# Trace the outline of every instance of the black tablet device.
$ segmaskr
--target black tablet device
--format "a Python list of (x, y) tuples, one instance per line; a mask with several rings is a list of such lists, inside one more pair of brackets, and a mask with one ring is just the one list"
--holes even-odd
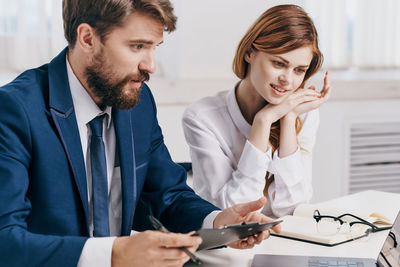
[(217, 229), (201, 229), (196, 232), (201, 237), (203, 241), (199, 246), (198, 250), (209, 249), (218, 247), (226, 245), (230, 243), (253, 235), (269, 229), (274, 226), (282, 222), (282, 220), (261, 224), (257, 223), (245, 223), (232, 225), (228, 225)]

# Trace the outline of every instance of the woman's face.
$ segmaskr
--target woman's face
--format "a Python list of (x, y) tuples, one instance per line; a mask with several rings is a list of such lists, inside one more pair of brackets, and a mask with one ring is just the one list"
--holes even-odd
[(247, 55), (245, 59), (249, 64), (249, 72), (245, 79), (248, 81), (253, 89), (253, 93), (259, 95), (269, 103), (274, 104), (279, 104), (296, 90), (300, 86), (303, 81), (312, 59), (312, 50), (310, 46), (305, 46), (286, 53), (280, 54), (269, 54), (258, 51), (254, 51)]

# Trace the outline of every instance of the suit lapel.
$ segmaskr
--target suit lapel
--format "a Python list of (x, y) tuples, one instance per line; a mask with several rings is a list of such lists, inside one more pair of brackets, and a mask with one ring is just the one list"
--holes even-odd
[[(70, 90), (69, 85), (66, 67), (66, 48), (49, 64), (49, 105), (51, 116), (55, 124), (72, 170), (76, 186), (77, 186), (84, 211), (87, 229), (87, 233), (89, 233), (88, 200), (86, 174), (79, 133)], [(135, 202), (137, 198), (134, 147), (131, 116), (129, 111), (113, 110), (112, 114), (116, 132), (117, 146), (121, 172), (122, 200), (122, 226), (121, 231), (123, 235), (129, 235), (132, 228), (133, 220), (133, 215), (136, 207)]]
[(88, 200), (86, 174), (80, 138), (69, 85), (66, 66), (66, 53), (67, 49), (64, 49), (57, 57), (53, 59), (49, 65), (49, 105), (51, 116), (55, 124), (67, 156), (81, 200), (85, 214), (87, 233), (89, 233)]
[(130, 111), (123, 111), (114, 109), (112, 114), (115, 127), (117, 143), (117, 147), (120, 164), (121, 173), (122, 199), (122, 227), (121, 229), (122, 235), (129, 235), (132, 228), (134, 211), (136, 206), (135, 202), (137, 198), (136, 179), (135, 166), (134, 145), (132, 127), (132, 122), (130, 114)]

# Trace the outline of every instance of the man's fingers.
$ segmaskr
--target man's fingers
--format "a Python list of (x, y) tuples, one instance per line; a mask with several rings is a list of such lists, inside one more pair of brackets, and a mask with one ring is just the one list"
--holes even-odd
[(268, 239), (270, 236), (270, 231), (268, 230), (269, 231), (264, 231), (262, 234), (262, 240)]
[(180, 247), (198, 247), (199, 244), (201, 244), (202, 240), (200, 237), (196, 236), (192, 236), (185, 234), (165, 233), (159, 232), (155, 232), (159, 235), (157, 236), (158, 242), (158, 244), (163, 247), (168, 247), (166, 248), (173, 247), (175, 248)]
[(240, 249), (244, 249), (249, 247), (249, 245), (247, 241), (248, 240), (240, 240), (239, 243), (239, 247)]
[(234, 206), (233, 207), (235, 211), (236, 212), (241, 216), (246, 216), (248, 213), (259, 210), (260, 209), (264, 206), (267, 200), (265, 197), (261, 197), (260, 199), (246, 203), (242, 204), (238, 204)]
[[(272, 230), (276, 233), (280, 233), (281, 231), (281, 226), (279, 224), (274, 226), (273, 225)], [(269, 237), (269, 232), (268, 235)]]
[(263, 231), (262, 233), (260, 233), (257, 235), (256, 236), (255, 244), (260, 244), (263, 240), (267, 238), (267, 236), (266, 238)]
[(190, 259), (188, 256), (186, 258), (177, 260), (166, 260), (162, 262), (163, 265), (161, 266), (169, 267), (184, 266), (182, 265)]
[[(161, 247), (160, 249), (159, 247), (160, 258), (164, 260), (181, 260), (185, 259), (189, 257), (182, 249), (178, 248), (169, 248)], [(193, 253), (196, 251), (197, 247), (184, 247), (187, 249), (192, 253)]]
[(246, 249), (253, 248), (255, 244), (253, 243), (249, 243), (248, 240), (246, 241), (242, 241), (241, 243), (241, 247), (242, 249)]
[(247, 242), (249, 245), (253, 245), (256, 241), (255, 236), (251, 236), (247, 238)]
[(268, 223), (273, 221), (275, 220), (261, 213), (257, 212), (251, 212), (253, 213), (249, 213), (246, 217), (245, 215), (244, 221), (247, 222), (253, 222), (264, 223)]

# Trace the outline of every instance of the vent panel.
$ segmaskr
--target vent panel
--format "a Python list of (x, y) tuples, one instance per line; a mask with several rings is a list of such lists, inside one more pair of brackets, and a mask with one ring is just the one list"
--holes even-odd
[(350, 125), (350, 147), (349, 145), (350, 164), (348, 176), (349, 177), (348, 186), (348, 192), (353, 193), (365, 190), (376, 190), (400, 193), (400, 122), (380, 122), (378, 123), (354, 123)]

